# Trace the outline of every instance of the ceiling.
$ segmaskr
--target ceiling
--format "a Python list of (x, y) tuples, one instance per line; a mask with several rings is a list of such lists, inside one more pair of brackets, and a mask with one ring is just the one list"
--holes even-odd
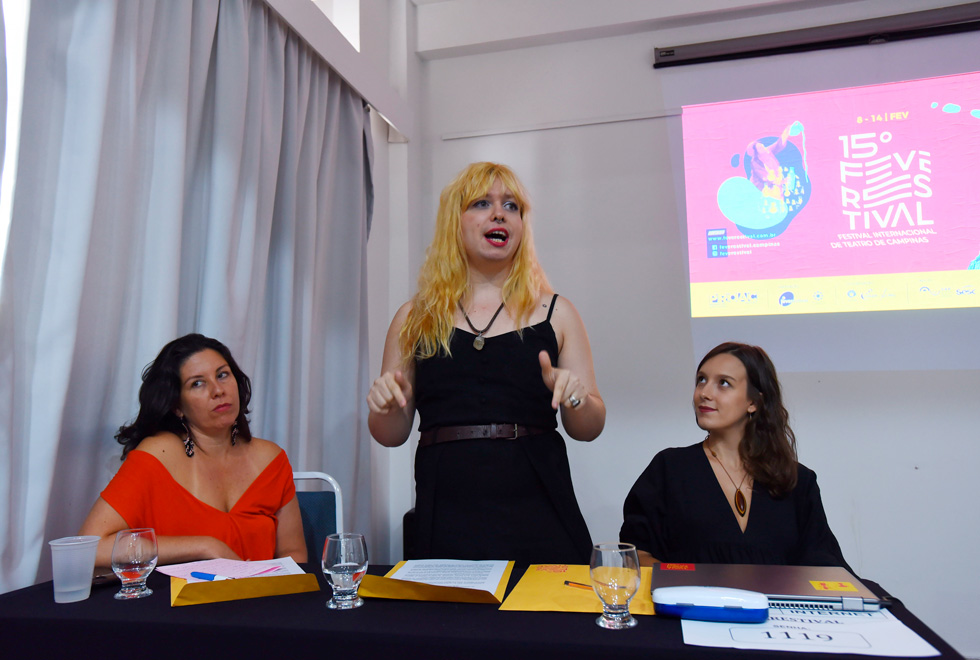
[(417, 34), (417, 54), (426, 59), (436, 59), (652, 31), (668, 45), (733, 38), (861, 20), (957, 5), (979, 5), (955, 0), (596, 0), (411, 0), (416, 6)]

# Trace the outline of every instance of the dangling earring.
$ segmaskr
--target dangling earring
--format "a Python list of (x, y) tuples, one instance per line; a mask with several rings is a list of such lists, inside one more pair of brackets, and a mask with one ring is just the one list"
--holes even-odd
[(231, 445), (234, 446), (236, 445), (236, 439), (239, 433), (238, 428), (238, 422), (236, 421), (232, 428), (231, 437)]
[(186, 456), (191, 457), (194, 455), (194, 441), (187, 423), (185, 419), (181, 416), (180, 420), (184, 428), (186, 434), (183, 441)]

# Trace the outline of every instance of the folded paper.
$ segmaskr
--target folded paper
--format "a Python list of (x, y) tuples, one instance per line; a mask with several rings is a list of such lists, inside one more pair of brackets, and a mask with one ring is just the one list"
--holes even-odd
[[(602, 604), (595, 592), (576, 586), (565, 585), (565, 581), (592, 586), (588, 565), (536, 564), (530, 566), (501, 606), (500, 610), (521, 611), (548, 611), (602, 613)], [(639, 589), (630, 604), (630, 613), (654, 615), (654, 608), (651, 596), (652, 568), (641, 566), (641, 579)]]
[(179, 606), (201, 604), (296, 593), (320, 591), (316, 575), (304, 573), (299, 575), (266, 576), (207, 582), (192, 582), (176, 577), (171, 577), (171, 606)]
[(396, 565), (384, 576), (365, 575), (359, 589), (359, 595), (365, 597), (446, 602), (483, 603), (499, 604), (503, 599), (509, 579), (514, 566), (514, 561), (509, 562), (494, 593), (485, 590), (450, 586), (441, 586), (391, 578), (405, 563), (404, 561)]

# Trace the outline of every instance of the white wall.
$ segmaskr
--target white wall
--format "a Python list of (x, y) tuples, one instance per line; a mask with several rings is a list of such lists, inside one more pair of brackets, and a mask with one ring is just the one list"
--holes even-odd
[[(532, 193), (538, 251), (555, 288), (578, 307), (590, 332), (599, 385), (608, 407), (607, 429), (593, 444), (568, 443), (577, 495), (595, 540), (616, 539), (621, 521), (621, 506), (628, 489), (651, 457), (661, 448), (691, 444), (701, 439), (689, 406), (696, 359), (692, 346), (684, 250), (670, 145), (677, 118), (653, 118), (511, 133), (506, 129), (663, 113), (662, 85), (665, 73), (651, 69), (653, 46), (678, 35), (639, 34), (428, 61), (423, 66), (421, 133), (423, 156), (421, 205), (425, 236), (430, 237), (439, 190), (466, 162), (497, 159), (514, 167)], [(964, 654), (980, 657), (980, 633), (971, 621), (980, 581), (974, 558), (980, 538), (980, 517), (969, 512), (974, 489), (968, 474), (980, 461), (976, 371), (892, 371), (856, 373), (782, 373), (802, 461), (818, 472), (828, 516), (849, 561), (860, 575), (879, 582)], [(932, 43), (954, 68), (980, 47), (976, 32)], [(842, 81), (874, 73), (874, 58), (856, 72), (838, 66)], [(890, 43), (874, 57), (906, 57), (906, 46)], [(825, 55), (814, 54), (807, 67), (825, 66)], [(916, 58), (910, 58), (907, 68), (915, 78)]]

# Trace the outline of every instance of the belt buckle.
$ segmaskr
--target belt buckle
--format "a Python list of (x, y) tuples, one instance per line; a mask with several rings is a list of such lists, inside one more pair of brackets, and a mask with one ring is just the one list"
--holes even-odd
[(518, 438), (518, 426), (515, 422), (514, 427), (514, 435), (511, 437), (506, 439), (510, 439), (514, 440)]

